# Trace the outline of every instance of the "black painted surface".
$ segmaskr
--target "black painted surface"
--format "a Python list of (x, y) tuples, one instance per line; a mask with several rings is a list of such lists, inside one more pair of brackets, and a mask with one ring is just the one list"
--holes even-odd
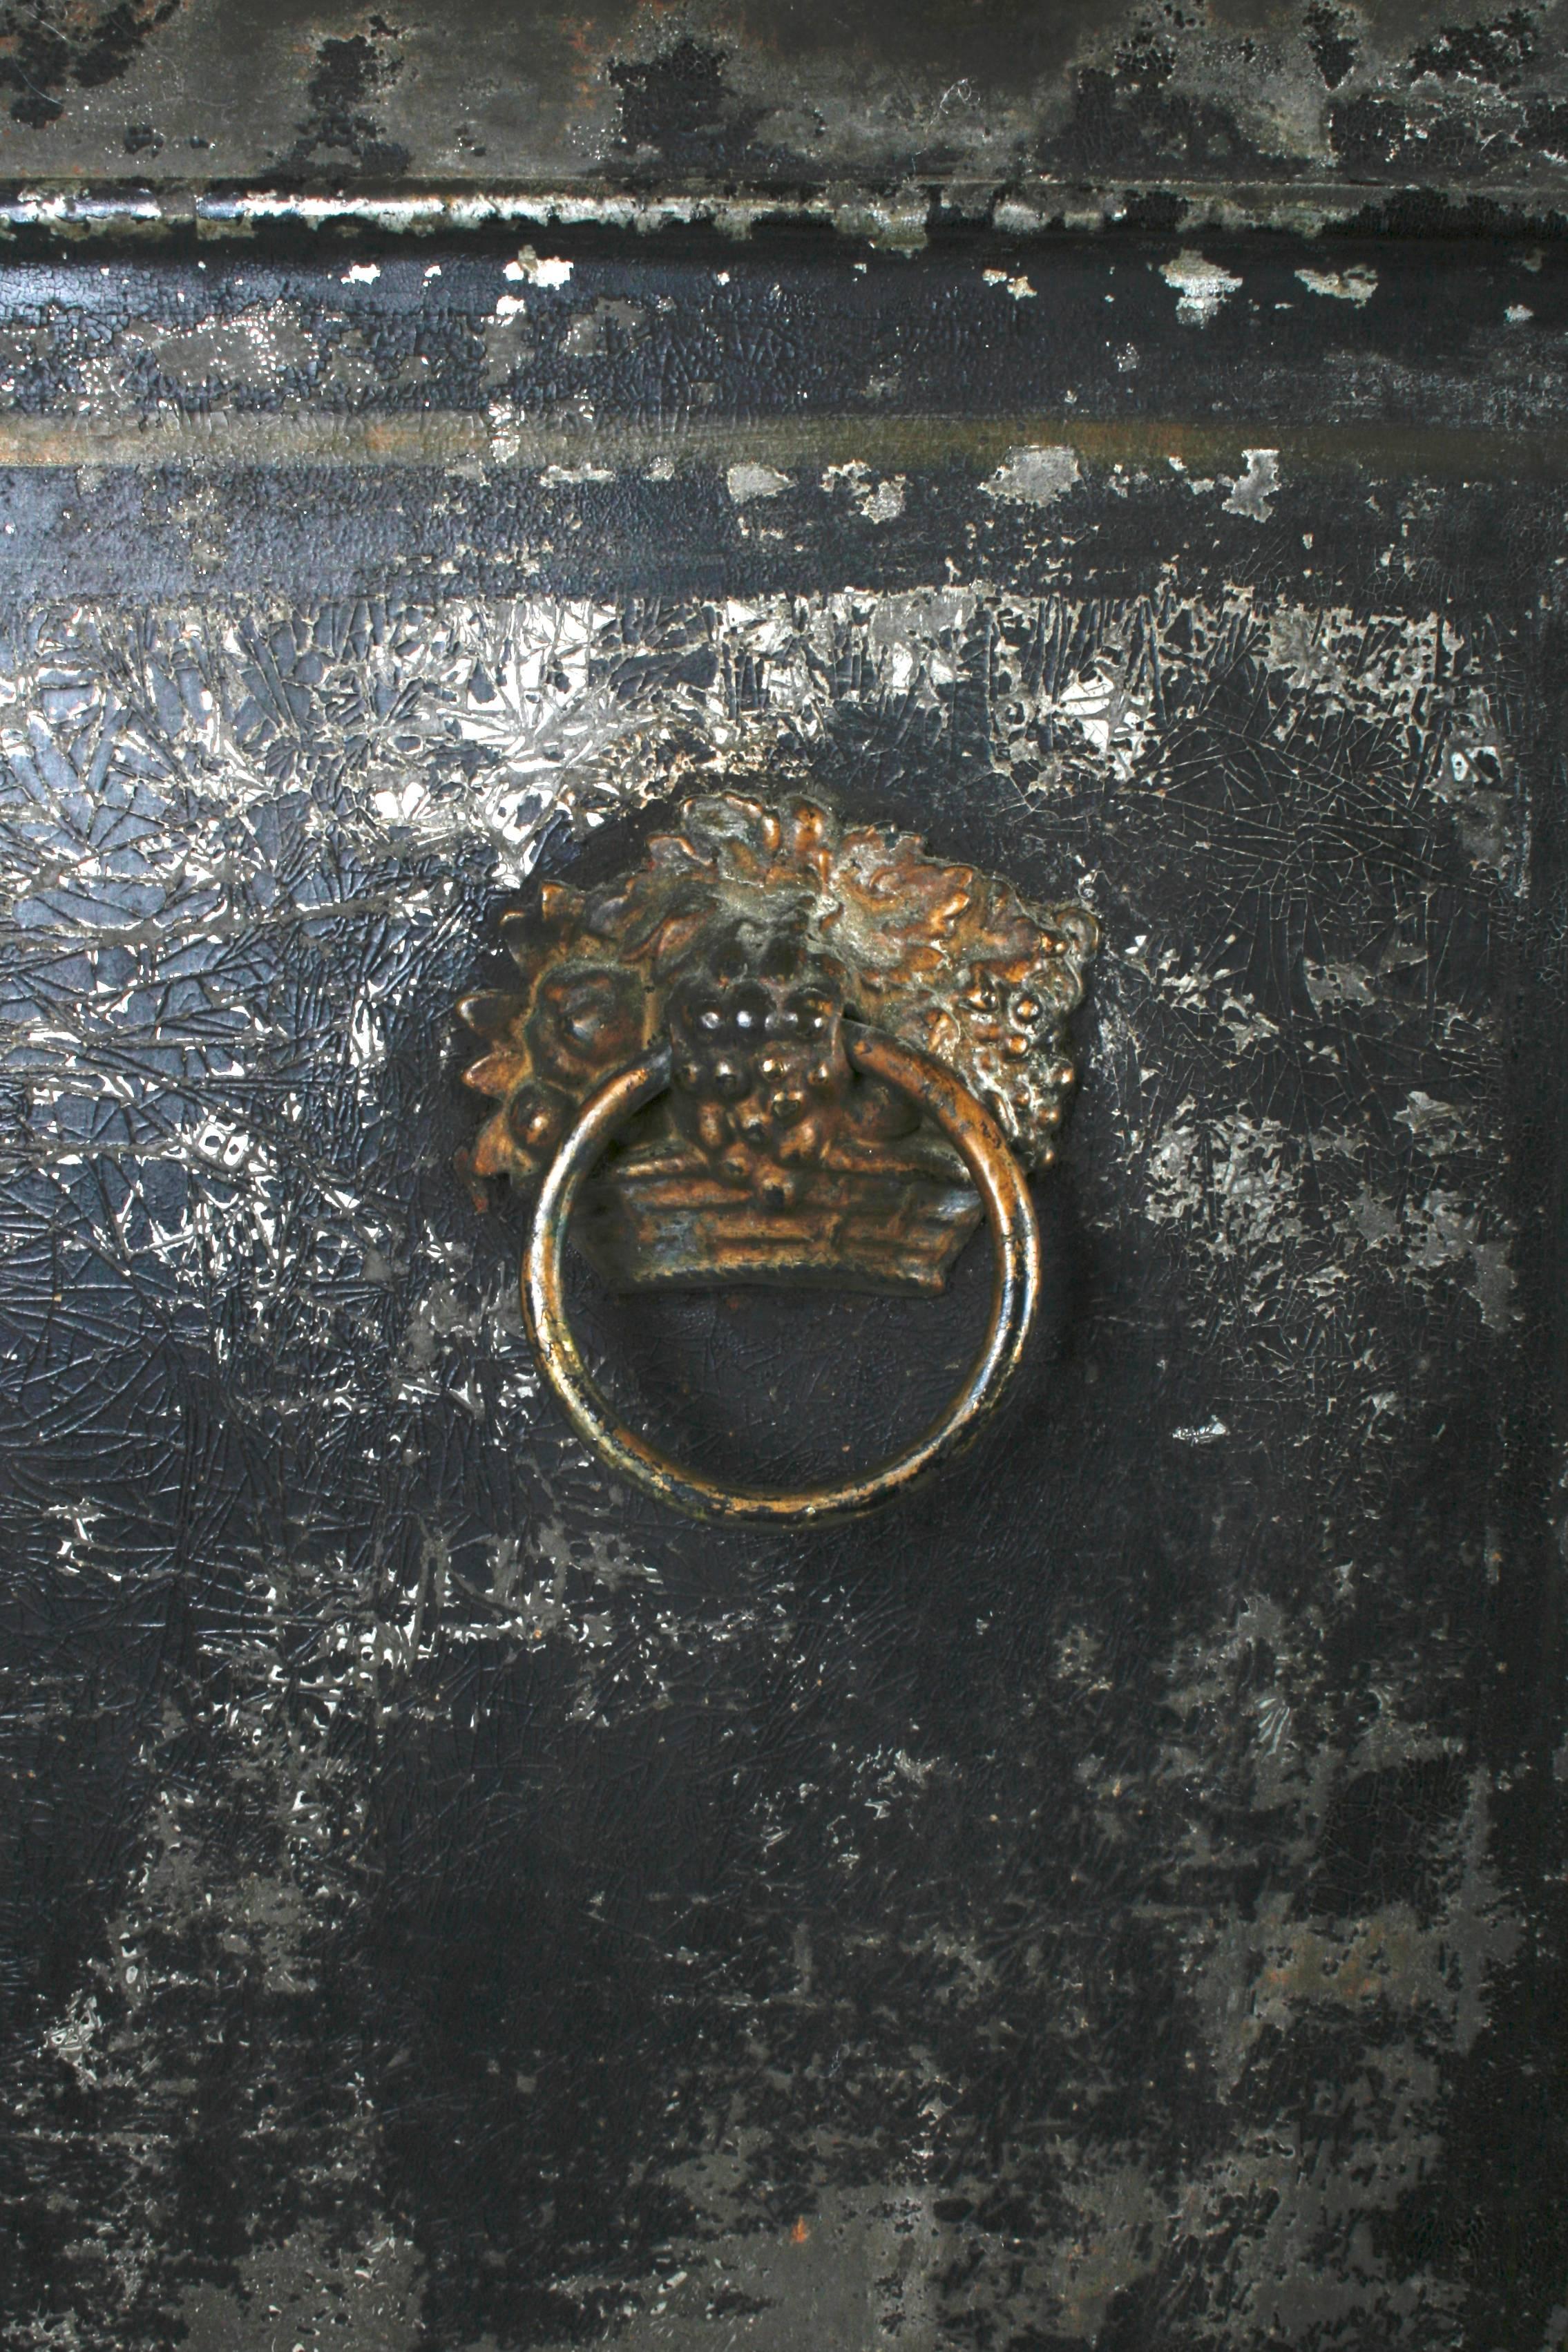
[[(870, 260), (553, 244), (570, 276), (430, 246), (367, 278), (298, 252), (18, 265), (7, 276), (0, 738), (5, 796), (5, 1739), (8, 2322), (24, 2345), (727, 2347), (1402, 2347), (1537, 2352), (1568, 2333), (1562, 2179), (1563, 662), (1562, 276), (1550, 251), (1202, 241), (1213, 310), (1174, 240)], [(1081, 888), (1105, 924), (1063, 1166), (1046, 1185), (1048, 1325), (1005, 1424), (921, 1501), (853, 1529), (784, 1541), (697, 1531), (605, 1479), (537, 1391), (511, 1293), (518, 1231), (476, 1219), (449, 1164), (478, 1113), (457, 1083), (449, 1003), (484, 967), (521, 872), (609, 873), (694, 780), (794, 779), (1049, 896)], [(600, 1343), (695, 1455), (789, 1472), (918, 1422), (979, 1313), (978, 1253), (946, 1301), (584, 1302)], [(307, 433), (399, 415), (491, 437), (413, 464)]]

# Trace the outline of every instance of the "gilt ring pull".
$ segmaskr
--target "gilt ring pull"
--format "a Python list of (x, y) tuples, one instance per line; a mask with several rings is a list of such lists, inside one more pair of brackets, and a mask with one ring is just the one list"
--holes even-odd
[[(1037, 1313), (1040, 1246), (1026, 1178), (1051, 1166), (1075, 1074), (1068, 1027), (1099, 935), (1094, 916), (1078, 902), (1026, 900), (1007, 878), (932, 858), (918, 839), (884, 824), (852, 824), (805, 795), (765, 801), (729, 790), (688, 800), (675, 829), (647, 840), (640, 865), (585, 889), (551, 880), (500, 926), (514, 972), (458, 1007), (485, 1050), (462, 1076), (494, 1108), (458, 1161), (478, 1207), (537, 1190), (521, 1279), (524, 1318), (542, 1372), (577, 1432), (613, 1470), (673, 1506), (711, 1521), (806, 1525), (870, 1510), (958, 1449), (1005, 1391)], [(921, 1438), (880, 1466), (796, 1492), (721, 1483), (668, 1459), (620, 1420), (589, 1377), (565, 1317), (563, 1265), (567, 1235), (613, 1290), (818, 1286), (933, 1297), (984, 1218), (995, 1256), (991, 1318), (983, 1348), (957, 1394)]]
[(521, 1304), (537, 1360), (577, 1433), (616, 1472), (686, 1513), (719, 1522), (816, 1523), (858, 1516), (906, 1488), (969, 1440), (1001, 1397), (1017, 1365), (1036, 1316), (1041, 1274), (1038, 1228), (1026, 1181), (996, 1123), (952, 1074), (937, 1062), (867, 1026), (846, 1022), (842, 1034), (848, 1059), (858, 1071), (894, 1087), (928, 1114), (961, 1153), (983, 1203), (994, 1247), (994, 1285), (989, 1325), (983, 1346), (959, 1391), (930, 1427), (909, 1448), (870, 1471), (795, 1491), (724, 1485), (675, 1463), (627, 1427), (606, 1403), (584, 1365), (563, 1307), (563, 1253), (574, 1204), (602, 1151), (627, 1118), (659, 1095), (670, 1083), (672, 1055), (668, 1040), (611, 1078), (584, 1105), (558, 1148), (540, 1188), (521, 1266)]

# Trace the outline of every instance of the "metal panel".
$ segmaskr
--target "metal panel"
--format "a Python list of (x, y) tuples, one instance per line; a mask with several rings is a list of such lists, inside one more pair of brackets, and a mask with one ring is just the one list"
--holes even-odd
[[(6, 799), (5, 1259), (8, 2075), (16, 2340), (44, 2345), (813, 2347), (1530, 2347), (1560, 2340), (1568, 2296), (1562, 2208), (1560, 1476), (1563, 1388), (1563, 262), (1554, 247), (1200, 236), (936, 239), (910, 258), (791, 231), (334, 239), (294, 222), (241, 241), (27, 247), (0, 278), (0, 779)], [(698, 1529), (603, 1474), (539, 1384), (516, 1309), (517, 1225), (477, 1217), (451, 1163), (478, 1124), (448, 1007), (500, 971), (497, 916), (529, 886), (615, 874), (693, 788), (784, 781), (1098, 913), (1104, 940), (1076, 1032), (1084, 1083), (1041, 1207), (1048, 1325), (1002, 1426), (920, 1501), (838, 1531)], [(918, 1426), (972, 1350), (986, 1278), (977, 1247), (943, 1299), (581, 1294), (585, 1328), (696, 1461), (805, 1476)]]

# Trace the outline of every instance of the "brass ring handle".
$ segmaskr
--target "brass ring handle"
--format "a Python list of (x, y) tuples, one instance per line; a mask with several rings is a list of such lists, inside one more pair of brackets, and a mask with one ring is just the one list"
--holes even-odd
[(521, 1297), (526, 1324), (539, 1363), (576, 1431), (609, 1466), (671, 1506), (710, 1521), (809, 1525), (859, 1515), (907, 1487), (963, 1444), (1000, 1398), (1018, 1363), (1037, 1308), (1040, 1269), (1039, 1233), (1025, 1178), (994, 1118), (947, 1067), (874, 1028), (846, 1021), (842, 1033), (848, 1058), (858, 1070), (899, 1088), (931, 1116), (962, 1154), (984, 1205), (995, 1257), (992, 1309), (985, 1340), (960, 1391), (929, 1429), (908, 1449), (869, 1472), (798, 1490), (723, 1486), (672, 1461), (620, 1423), (588, 1375), (564, 1313), (562, 1256), (576, 1194), (618, 1126), (670, 1083), (671, 1048), (666, 1041), (618, 1072), (585, 1101), (560, 1144), (541, 1184), (521, 1268)]

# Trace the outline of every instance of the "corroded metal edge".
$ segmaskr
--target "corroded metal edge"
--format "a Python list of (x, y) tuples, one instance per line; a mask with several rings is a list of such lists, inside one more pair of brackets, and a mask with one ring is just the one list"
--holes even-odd
[(398, 185), (294, 190), (227, 184), (35, 182), (0, 186), (0, 240), (32, 233), (70, 240), (249, 239), (302, 230), (331, 237), (483, 236), (510, 230), (648, 236), (698, 230), (744, 242), (760, 227), (797, 225), (888, 252), (918, 253), (939, 226), (1012, 243), (1090, 233), (1139, 232), (1269, 231), (1310, 236), (1409, 230), (1417, 211), (1423, 235), (1464, 233), (1531, 238), (1568, 236), (1568, 172), (1547, 179), (1402, 185), (1340, 178), (1260, 182), (1155, 177), (1087, 183), (1047, 177), (1003, 180), (931, 178), (799, 190), (737, 183), (719, 191), (667, 180), (656, 193), (605, 184)]

